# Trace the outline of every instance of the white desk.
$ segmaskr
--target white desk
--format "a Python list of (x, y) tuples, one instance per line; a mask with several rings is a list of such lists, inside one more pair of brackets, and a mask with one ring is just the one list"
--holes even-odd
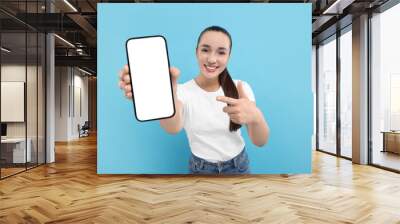
[(25, 157), (27, 160), (26, 162), (31, 162), (31, 146), (32, 142), (30, 138), (27, 138), (27, 143), (26, 151), (25, 150), (25, 138), (8, 138), (4, 139), (1, 139), (1, 144), (4, 145), (14, 145), (13, 150), (13, 163), (25, 163)]

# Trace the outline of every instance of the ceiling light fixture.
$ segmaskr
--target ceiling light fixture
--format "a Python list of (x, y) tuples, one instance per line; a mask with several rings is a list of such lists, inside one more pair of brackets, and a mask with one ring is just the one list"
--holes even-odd
[(56, 34), (53, 35), (65, 43), (73, 48), (75, 48), (75, 45), (74, 45), (70, 42), (60, 36)]
[(77, 48), (76, 51), (78, 55), (86, 55), (88, 54), (84, 53), (83, 49), (79, 48)]
[(1, 51), (3, 51), (7, 53), (10, 53), (12, 51), (4, 47), (1, 47)]
[(354, 2), (356, 0), (337, 0), (325, 10), (324, 11), (322, 14), (326, 15), (329, 14), (342, 14), (344, 9)]
[(92, 76), (92, 74), (87, 71), (82, 69), (78, 67), (77, 66), (78, 70), (79, 70), (84, 73), (90, 76)]
[(67, 1), (69, 0), (64, 0), (64, 1), (73, 11), (78, 12), (78, 10), (69, 2)]

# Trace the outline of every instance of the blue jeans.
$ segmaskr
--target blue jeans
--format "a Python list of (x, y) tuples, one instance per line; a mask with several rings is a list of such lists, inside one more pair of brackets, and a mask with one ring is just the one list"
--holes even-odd
[(235, 157), (230, 160), (216, 163), (213, 163), (198, 157), (192, 154), (189, 163), (189, 170), (191, 174), (250, 174), (249, 161), (248, 156), (244, 148), (241, 153)]

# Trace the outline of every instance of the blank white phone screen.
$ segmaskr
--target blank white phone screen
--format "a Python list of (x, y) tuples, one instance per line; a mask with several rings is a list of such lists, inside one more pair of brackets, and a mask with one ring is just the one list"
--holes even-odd
[(131, 79), (136, 118), (140, 121), (144, 121), (165, 118), (173, 116), (175, 112), (173, 98), (170, 75), (169, 72), (169, 65), (166, 41), (162, 36), (156, 36), (152, 37), (131, 38), (126, 43)]

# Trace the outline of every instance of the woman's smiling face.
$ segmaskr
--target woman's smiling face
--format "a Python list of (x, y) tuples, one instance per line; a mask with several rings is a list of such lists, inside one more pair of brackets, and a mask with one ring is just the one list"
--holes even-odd
[(231, 45), (229, 37), (225, 34), (221, 32), (217, 31), (206, 31), (202, 36), (197, 47), (196, 54), (198, 61), (201, 73), (205, 78), (209, 79), (213, 79), (218, 77), (220, 73), (224, 71), (227, 65), (229, 59), (230, 53), (230, 45)]

